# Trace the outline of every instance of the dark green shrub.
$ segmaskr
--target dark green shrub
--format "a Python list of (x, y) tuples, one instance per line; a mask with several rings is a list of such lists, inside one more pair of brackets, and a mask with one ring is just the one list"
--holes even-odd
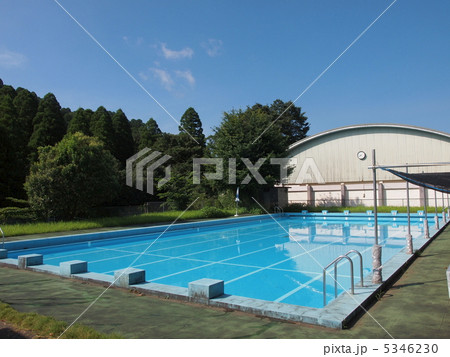
[(201, 209), (201, 216), (204, 218), (220, 218), (229, 216), (230, 215), (226, 212), (218, 208), (214, 207), (203, 207), (205, 208)]
[(284, 210), (286, 212), (300, 212), (303, 210), (307, 209), (307, 205), (302, 203), (291, 203), (293, 204), (289, 204)]
[(32, 209), (28, 207), (20, 208), (22, 207), (5, 207), (0, 209), (0, 223), (16, 223), (27, 222), (35, 219), (34, 213)]

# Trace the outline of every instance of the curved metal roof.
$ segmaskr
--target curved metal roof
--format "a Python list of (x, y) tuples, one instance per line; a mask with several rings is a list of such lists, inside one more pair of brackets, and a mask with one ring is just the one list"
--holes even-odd
[(416, 126), (400, 124), (394, 124), (388, 123), (384, 124), (378, 123), (380, 124), (363, 124), (353, 125), (342, 127), (337, 128), (326, 131), (307, 137), (294, 143), (289, 146), (289, 151), (305, 143), (309, 142), (318, 138), (333, 134), (340, 132), (354, 130), (372, 128), (388, 128), (405, 129), (410, 130), (442, 136), (450, 140), (450, 134), (448, 133), (426, 128)]

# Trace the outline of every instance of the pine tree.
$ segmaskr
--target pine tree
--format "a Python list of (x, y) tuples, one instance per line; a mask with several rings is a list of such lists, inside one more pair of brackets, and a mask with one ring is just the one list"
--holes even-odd
[(123, 168), (125, 163), (128, 158), (134, 154), (134, 144), (130, 124), (126, 116), (120, 108), (112, 117), (112, 125), (114, 130), (114, 134), (115, 148), (113, 154), (119, 161)]
[(184, 209), (200, 195), (204, 192), (205, 186), (194, 185), (192, 181), (192, 162), (194, 157), (200, 158), (204, 156), (205, 146), (206, 141), (203, 132), (201, 120), (197, 112), (191, 107), (186, 110), (181, 119), (179, 128), (180, 132), (178, 135), (164, 135), (157, 141), (156, 146), (161, 148), (163, 153), (171, 156), (172, 175), (170, 180), (163, 187), (158, 197), (164, 198), (171, 207), (177, 209)]
[(21, 145), (26, 146), (28, 143), (33, 131), (33, 119), (37, 112), (39, 103), (39, 99), (36, 93), (28, 91), (27, 89), (21, 88), (16, 89), (17, 94), (13, 101), (15, 107), (17, 112), (18, 125), (21, 129), (22, 133), (21, 138)]
[(114, 131), (113, 127), (110, 113), (101, 105), (93, 114), (91, 119), (90, 128), (92, 135), (96, 137), (102, 141), (107, 149), (112, 153), (114, 152)]
[(15, 169), (14, 171), (16, 175), (16, 195), (13, 197), (25, 197), (25, 192), (23, 185), (30, 168), (29, 158), (30, 150), (28, 146), (33, 130), (33, 119), (37, 112), (39, 101), (39, 99), (35, 93), (23, 88), (17, 88), (17, 94), (13, 101), (17, 114), (12, 126), (11, 125), (12, 134), (14, 138), (15, 148)]
[(15, 90), (12, 86), (8, 85), (4, 85), (0, 86), (0, 97), (7, 96), (8, 96), (12, 99), (14, 99), (16, 95), (16, 91)]
[(43, 146), (54, 145), (60, 141), (65, 134), (66, 129), (64, 120), (61, 114), (61, 107), (53, 93), (47, 93), (39, 104), (37, 112), (33, 120), (33, 131), (28, 145), (31, 150), (31, 160), (34, 161), (37, 159), (37, 148)]
[(90, 123), (93, 112), (90, 109), (86, 110), (82, 108), (78, 108), (73, 114), (72, 118), (69, 122), (67, 132), (69, 134), (73, 134), (76, 132), (80, 132), (88, 136), (92, 136), (90, 129)]
[(156, 121), (152, 118), (150, 118), (142, 127), (140, 131), (141, 135), (141, 142), (140, 149), (142, 149), (146, 147), (150, 148), (155, 149), (155, 147), (157, 140), (161, 137), (162, 133)]
[(182, 136), (187, 135), (197, 146), (204, 148), (205, 146), (205, 138), (202, 127), (202, 123), (198, 114), (193, 107), (189, 107), (185, 112), (181, 118), (180, 123), (179, 129)]
[(15, 140), (12, 128), (17, 117), (17, 114), (11, 98), (9, 95), (5, 95), (0, 100), (0, 131), (2, 135), (0, 147), (0, 187), (1, 191), (0, 196), (1, 200), (9, 196), (16, 196), (14, 191), (17, 188), (15, 184), (17, 173), (16, 158), (16, 154), (14, 144)]

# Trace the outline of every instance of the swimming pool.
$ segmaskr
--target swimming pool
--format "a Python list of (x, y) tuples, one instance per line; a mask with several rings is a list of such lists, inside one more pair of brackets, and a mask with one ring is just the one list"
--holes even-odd
[[(363, 258), (363, 270), (365, 277), (371, 273), (371, 250), (374, 243), (373, 216), (364, 214), (345, 215), (339, 214), (313, 214), (309, 213), (251, 217), (174, 225), (166, 230), (156, 227), (127, 230), (105, 234), (71, 236), (79, 239), (53, 239), (30, 241), (28, 249), (15, 249), (12, 243), (8, 249), (8, 257), (14, 259), (21, 255), (35, 253), (43, 254), (44, 264), (58, 267), (61, 262), (76, 260), (88, 261), (90, 272), (113, 276), (115, 271), (132, 266), (146, 271), (146, 280), (155, 283), (184, 288), (188, 287), (189, 282), (204, 278), (224, 280), (226, 294), (267, 301), (316, 308), (323, 308), (323, 268), (339, 256), (351, 250), (358, 250)], [(383, 265), (405, 247), (406, 219), (404, 215), (387, 215), (379, 215), (379, 244), (383, 246), (382, 261)], [(350, 287), (349, 263), (345, 260), (338, 263), (338, 295)], [(411, 223), (411, 233), (414, 240), (423, 235), (423, 218), (414, 214)], [(327, 279), (327, 305), (335, 298), (333, 279), (330, 275)], [(354, 262), (355, 270), (355, 283), (359, 282), (359, 263), (357, 258)], [(17, 242), (16, 248), (21, 247)]]

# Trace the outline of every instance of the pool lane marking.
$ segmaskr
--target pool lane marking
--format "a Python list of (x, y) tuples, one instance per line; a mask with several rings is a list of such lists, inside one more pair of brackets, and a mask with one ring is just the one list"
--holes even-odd
[[(143, 267), (149, 265), (171, 260), (176, 259), (183, 259), (188, 256), (200, 254), (211, 251), (218, 250), (225, 248), (230, 248), (239, 244), (236, 243), (225, 246), (217, 247), (201, 251), (193, 252), (178, 256), (172, 257), (165, 259), (153, 262), (139, 264), (134, 267)], [(214, 264), (220, 264), (226, 261), (257, 253), (262, 251), (271, 249), (275, 248), (272, 244), (271, 246), (256, 250), (243, 254), (237, 255), (230, 257), (217, 261), (213, 261), (210, 263), (198, 267), (196, 268), (200, 268)], [(271, 239), (280, 235), (275, 235), (269, 236), (267, 237), (254, 239), (240, 244), (246, 244), (261, 240)], [(333, 242), (326, 244), (322, 244), (318, 247), (315, 247), (312, 251), (325, 247), (331, 244), (340, 243), (338, 242)], [(275, 264), (280, 264), (291, 259), (292, 258), (288, 258)], [(153, 255), (153, 253), (148, 253), (147, 255)], [(247, 265), (241, 265), (243, 266), (252, 267)], [(114, 272), (112, 271), (108, 271), (107, 273)], [(110, 259), (118, 259), (119, 257), (115, 258)], [(267, 270), (267, 267), (263, 268)], [(178, 272), (183, 273), (184, 271)], [(156, 278), (161, 279), (162, 277)], [(300, 254), (303, 255), (304, 253)]]
[[(83, 242), (58, 244), (50, 246), (53, 248), (71, 245), (83, 245), (91, 242), (95, 244), (98, 243), (106, 243), (113, 241), (131, 238), (137, 241), (141, 237), (145, 236), (147, 240), (153, 240), (157, 237), (157, 233), (141, 233), (143, 234), (130, 235), (126, 235), (122, 237), (110, 238), (102, 240), (89, 241)], [(388, 243), (387, 240), (392, 239), (396, 241), (404, 240), (404, 236), (389, 236), (386, 240), (386, 246), (392, 245), (396, 247), (393, 243)], [(185, 240), (186, 237), (173, 237), (168, 237), (162, 242), (157, 242), (161, 244), (178, 240)], [(148, 244), (150, 242), (145, 242), (137, 244), (129, 245), (127, 243), (121, 242), (113, 245), (126, 245), (126, 247), (135, 247)], [(412, 228), (417, 228), (412, 230), (413, 240), (419, 235), (423, 233), (418, 227), (412, 226)], [(65, 257), (70, 257), (78, 255), (82, 253), (75, 253), (62, 256), (45, 258), (51, 260), (59, 259)], [(369, 238), (366, 236), (350, 236), (357, 239), (373, 240), (373, 238)], [(84, 252), (81, 254), (97, 254), (98, 250), (94, 250), (90, 252)], [(229, 232), (228, 226), (227, 229), (220, 229), (214, 231), (216, 232)], [(209, 239), (202, 242), (196, 242), (191, 244), (200, 244), (204, 242), (213, 241), (217, 239)], [(243, 236), (254, 234), (254, 231), (246, 233), (239, 233)], [(93, 247), (89, 249), (108, 249), (109, 248), (97, 247)], [(197, 236), (209, 236), (210, 232), (206, 233)], [(257, 232), (264, 232), (272, 229), (258, 230)], [(199, 232), (188, 232), (189, 236)], [(171, 231), (167, 234), (174, 234), (178, 231)], [(186, 230), (193, 230), (198, 228), (186, 228)], [(157, 250), (170, 249), (168, 248), (161, 248)], [(84, 250), (82, 247), (76, 250)], [(155, 238), (149, 238), (153, 235)], [(179, 247), (184, 245), (176, 246), (174, 247)], [(397, 230), (397, 229), (394, 230), (394, 234)], [(414, 233), (417, 233), (416, 237)]]
[[(90, 243), (97, 244), (106, 243), (103, 245), (114, 245), (132, 247), (145, 246), (158, 237), (158, 233), (141, 233), (143, 234), (130, 235), (126, 235), (122, 237), (109, 238), (97, 240), (69, 243), (58, 244), (50, 246), (52, 248), (62, 247), (72, 245), (81, 245), (81, 247), (76, 249), (78, 251), (87, 249), (82, 247)], [(191, 231), (198, 228), (185, 228), (190, 231), (188, 233), (183, 233), (184, 237), (174, 236), (170, 236), (163, 241), (159, 241), (158, 244), (162, 244), (179, 240), (185, 240), (188, 238), (194, 238), (191, 236), (195, 234), (195, 238), (210, 236), (211, 232), (200, 233)], [(125, 242), (115, 243), (112, 241), (128, 239), (135, 241), (141, 239), (138, 237), (145, 237), (146, 241), (135, 244), (128, 244)], [(89, 252), (83, 252), (83, 254), (94, 254), (98, 252), (97, 249), (109, 249), (114, 250), (111, 248), (104, 248), (101, 246), (86, 247), (94, 251)], [(81, 253), (76, 253), (55, 257), (51, 257), (46, 259), (58, 259), (64, 257), (78, 256)], [(230, 232), (229, 227), (236, 224), (233, 224), (224, 228), (215, 230), (213, 231), (218, 233), (221, 232), (223, 233)], [(255, 235), (255, 229), (250, 232), (243, 232), (239, 233), (239, 236)], [(198, 242), (190, 243), (188, 244), (200, 244), (206, 242), (217, 240), (217, 238), (210, 239)], [(256, 230), (257, 233), (273, 230), (273, 227), (266, 229)], [(184, 230), (173, 230), (166, 233), (172, 235), (178, 232), (182, 232)], [(265, 218), (267, 224), (273, 224), (269, 219)], [(157, 250), (169, 249), (173, 249), (174, 247), (168, 248), (160, 248)], [(238, 228), (236, 227), (232, 229), (243, 229), (242, 227)], [(225, 236), (219, 239), (227, 239)], [(183, 245), (179, 245), (175, 247), (185, 246)], [(155, 236), (152, 239), (151, 236)], [(233, 238), (232, 236), (227, 238)], [(111, 242), (111, 244), (107, 243)]]
[[(91, 241), (94, 243), (107, 243), (111, 241), (127, 239), (131, 237), (134, 238), (145, 236), (148, 241), (130, 245), (125, 242), (117, 243), (112, 245), (125, 246), (125, 248), (136, 247), (149, 244), (149, 241), (156, 238), (156, 234), (152, 233), (150, 234), (144, 233), (137, 235), (130, 235), (119, 238), (110, 238), (103, 241)], [(78, 256), (81, 254), (98, 254), (99, 249), (106, 250), (114, 250), (121, 251), (118, 249), (100, 247), (92, 247), (90, 252), (83, 252), (54, 257), (45, 258), (48, 260), (53, 260), (68, 257)], [(207, 233), (197, 234), (199, 232), (190, 232), (184, 235), (190, 236), (188, 237), (170, 237), (165, 239), (164, 242), (157, 242), (160, 244), (169, 243), (178, 240), (185, 240), (188, 238), (194, 238), (191, 236), (195, 234), (195, 238), (209, 236), (210, 232)], [(161, 248), (152, 251), (154, 252), (162, 250), (170, 249), (197, 244), (201, 244), (207, 242), (211, 242), (223, 239), (232, 239), (235, 237), (231, 236), (229, 237), (215, 238), (202, 241), (179, 245), (172, 247)], [(242, 232), (238, 235), (241, 236), (254, 235), (256, 231), (254, 231), (244, 233)], [(219, 229), (214, 232), (229, 233), (231, 229)], [(259, 233), (273, 230), (273, 226), (272, 228), (257, 230), (256, 233)], [(83, 245), (89, 242), (80, 242), (75, 244)], [(54, 245), (53, 247), (60, 247), (68, 244)], [(170, 231), (170, 235), (175, 233), (178, 231)], [(190, 231), (197, 228), (186, 228)], [(151, 234), (155, 236), (155, 238), (150, 238)], [(85, 250), (82, 248), (78, 249), (78, 251)], [(129, 251), (126, 253), (134, 253)], [(138, 252), (134, 252), (135, 254), (139, 254)], [(74, 244), (72, 242), (68, 245)], [(240, 229), (239, 227), (234, 229)], [(366, 236), (361, 238), (367, 238)], [(113, 257), (112, 259), (117, 259)]]
[(229, 284), (241, 279), (268, 269), (270, 269), (274, 266), (287, 262), (287, 261), (295, 259), (301, 256), (306, 254), (310, 255), (310, 253), (327, 247), (330, 245), (338, 243), (339, 242), (332, 242), (334, 243), (329, 243), (315, 248), (308, 251), (305, 250), (304, 252), (298, 254), (282, 260), (271, 264), (255, 271), (248, 273), (233, 279), (225, 282), (225, 285)]
[[(205, 250), (192, 252), (185, 254), (177, 256), (169, 257), (172, 259), (178, 258), (182, 257), (181, 258), (192, 255), (201, 254), (212, 251), (227, 248), (233, 247), (238, 245), (238, 243), (233, 243), (228, 245), (217, 247), (206, 249)], [(272, 239), (274, 236), (277, 237), (282, 237), (286, 234), (285, 233), (281, 233), (279, 234), (265, 237), (261, 238), (258, 238), (244, 242), (239, 243), (241, 245), (251, 243), (262, 240)], [(155, 251), (150, 251), (152, 252), (147, 252), (141, 255), (150, 255), (154, 254)], [(120, 250), (122, 252), (127, 253), (131, 253), (133, 252), (122, 250)], [(118, 257), (112, 258), (107, 258), (110, 259), (117, 259), (121, 257), (119, 255)], [(109, 250), (113, 250), (113, 249), (104, 248), (102, 249)], [(273, 245), (269, 247), (267, 248), (274, 248)], [(234, 256), (231, 258), (235, 258), (240, 256)], [(147, 264), (153, 264), (151, 263), (144, 263)], [(249, 253), (253, 253), (255, 251), (253, 251)], [(113, 251), (118, 251), (117, 249)], [(135, 253), (133, 254), (137, 254), (139, 253)], [(141, 265), (137, 265), (135, 266), (139, 266)], [(92, 261), (95, 262), (97, 261)]]
[[(116, 279), (114, 276), (114, 280), (84, 309), (73, 322), (69, 324), (69, 326), (56, 338), (58, 339), (66, 333), (66, 331), (70, 329), (88, 310), (107, 292), (111, 286), (113, 286), (116, 282), (134, 263), (140, 257), (137, 257), (135, 261), (134, 261), (125, 269), (122, 272)], [(152, 242), (141, 254), (144, 254), (169, 228), (176, 223), (181, 216), (200, 198), (198, 197), (182, 212), (181, 212), (179, 216), (164, 230), (157, 239)]]
[[(168, 249), (172, 250), (178, 248), (194, 245), (201, 244), (223, 240), (232, 239), (236, 239), (236, 234), (232, 235), (234, 236), (215, 238), (213, 238), (205, 240), (188, 243), (174, 246), (160, 248), (152, 250), (152, 252), (155, 252), (163, 250), (168, 250)], [(250, 232), (246, 233), (240, 233), (238, 237), (250, 235), (255, 235), (255, 231)], [(256, 231), (256, 233), (266, 232), (271, 231), (273, 231), (273, 227), (267, 229)], [(146, 245), (143, 243), (139, 243), (141, 244), (131, 245), (127, 245), (123, 248), (137, 247), (135, 246)], [(116, 249), (119, 250), (116, 248), (105, 248), (101, 247), (104, 249), (108, 249), (112, 250)], [(210, 236), (210, 233), (206, 234), (202, 234), (201, 236)], [(179, 239), (186, 239), (186, 237), (181, 237), (183, 238), (176, 238)], [(247, 242), (241, 242), (241, 244), (245, 243)], [(282, 234), (285, 235), (284, 231)]]
[[(236, 256), (231, 257), (211, 263), (200, 266), (193, 268), (188, 269), (174, 273), (164, 276), (152, 279), (152, 281), (159, 280), (172, 276), (185, 273), (194, 270), (202, 268), (216, 264), (220, 264), (229, 260), (237, 258)], [(267, 269), (271, 266), (277, 265), (290, 260), (298, 257), (307, 253), (304, 252), (297, 255), (272, 264), (268, 266), (261, 269), (256, 270), (256, 271), (245, 274), (240, 277), (231, 280), (232, 282), (239, 279), (253, 274), (260, 271)], [(271, 246), (271, 247), (262, 248), (262, 249), (254, 251), (238, 256), (240, 257), (252, 254), (257, 253), (264, 250), (272, 249), (275, 247)], [(318, 247), (313, 250), (321, 249), (326, 246), (322, 247)], [(226, 281), (224, 284), (228, 284), (230, 281)], [(326, 245), (327, 246), (335, 243), (331, 243)]]
[[(175, 273), (168, 275), (156, 278), (153, 278), (152, 281), (183, 273), (189, 271), (202, 268), (208, 266), (221, 263), (223, 261), (210, 261), (212, 262), (203, 265), (185, 270), (179, 271)], [(244, 256), (258, 252), (271, 249), (273, 248), (273, 246), (269, 246), (270, 247), (261, 248), (260, 250), (249, 252), (241, 255), (239, 256)], [(174, 257), (167, 258), (166, 261), (171, 260), (178, 259), (183, 260), (181, 259), (188, 260), (183, 257), (194, 254), (192, 253), (191, 253), (184, 256)], [(148, 262), (150, 263), (145, 263), (137, 265), (135, 266), (138, 267), (142, 267), (153, 264), (158, 262)], [(223, 260), (224, 261), (236, 258), (236, 256), (232, 256), (234, 257), (230, 257)], [(161, 260), (160, 262), (164, 261), (165, 260)]]
[[(130, 254), (123, 257), (135, 254), (139, 254), (139, 252), (134, 252), (116, 248), (107, 248), (100, 246), (99, 247), (88, 248), (92, 250), (88, 252), (80, 252), (61, 256), (44, 258), (47, 260), (54, 260), (63, 258), (70, 257), (78, 256), (86, 254), (97, 254), (102, 251), (112, 251), (128, 253)], [(202, 241), (190, 243), (182, 245), (178, 245), (173, 247), (160, 248), (152, 251), (153, 252), (157, 252), (163, 250), (178, 248), (180, 247), (198, 244), (202, 244), (206, 242), (212, 242), (220, 240), (229, 239), (234, 239), (236, 236), (229, 236), (231, 237), (214, 238)], [(145, 246), (151, 243), (149, 241), (137, 244), (129, 245), (125, 243), (120, 244), (120, 246), (124, 246), (125, 248), (142, 246), (143, 245)], [(120, 258), (122, 256), (107, 258), (100, 260), (90, 261), (90, 263), (94, 263), (100, 261), (111, 260)], [(239, 236), (254, 235), (255, 231), (251, 232), (245, 233), (240, 233)], [(273, 227), (271, 228), (257, 231), (257, 233), (268, 231), (272, 231)], [(185, 237), (178, 238), (172, 239), (169, 241), (180, 240), (184, 240), (187, 238)], [(240, 244), (244, 244), (253, 240), (245, 242), (241, 242)], [(210, 234), (203, 234), (200, 236), (207, 236)], [(83, 249), (79, 249), (76, 251), (80, 251)], [(268, 239), (266, 238), (258, 238), (261, 239)], [(145, 255), (152, 254), (149, 253)]]
[[(226, 248), (232, 247), (238, 244), (236, 243), (230, 245), (219, 247), (209, 249), (201, 251), (193, 252), (179, 256), (171, 257), (170, 256), (166, 259), (163, 259), (152, 262), (145, 263), (134, 265), (134, 267), (140, 267), (144, 266), (158, 263), (175, 259), (184, 259), (184, 257), (197, 254), (204, 253), (210, 251)], [(131, 253), (126, 255), (121, 255), (114, 257), (91, 261), (90, 264), (111, 260), (115, 260), (134, 255), (138, 255), (139, 253), (130, 252), (128, 251), (111, 249), (105, 248), (100, 248), (107, 251), (116, 251), (126, 253)], [(272, 235), (271, 237), (259, 238), (239, 244), (253, 243), (251, 242), (273, 238)], [(156, 255), (158, 254), (149, 253), (145, 252), (140, 256), (149, 256)], [(111, 270), (111, 271), (102, 272), (106, 274), (114, 272), (116, 270)], [(274, 247), (271, 246), (263, 249), (270, 249)], [(256, 251), (253, 251), (245, 254), (252, 254)], [(229, 259), (233, 259), (239, 256), (234, 256)], [(242, 253), (240, 256), (243, 256)]]
[(293, 294), (301, 290), (306, 287), (307, 287), (314, 282), (321, 279), (322, 277), (320, 273), (318, 273), (316, 277), (311, 279), (305, 283), (301, 283), (301, 285), (292, 290), (278, 298), (273, 301), (276, 302), (280, 302), (284, 300)]
[[(166, 247), (153, 250), (151, 252), (156, 252), (162, 250), (173, 249), (177, 248), (191, 245), (202, 244), (206, 242), (212, 242), (220, 240), (230, 239), (234, 239), (236, 235), (228, 237), (214, 238), (190, 243), (178, 245), (171, 247)], [(129, 245), (124, 242), (120, 244), (115, 244), (120, 246), (117, 248), (108, 248), (101, 246), (95, 248), (98, 249), (116, 251), (123, 251), (131, 254), (131, 251), (120, 250), (121, 246), (125, 248), (144, 246), (149, 245), (151, 240), (137, 244), (133, 244)], [(181, 238), (176, 238), (164, 241), (164, 242), (172, 242), (175, 240), (186, 240), (187, 237), (179, 237)], [(255, 231), (245, 233), (240, 233), (239, 236), (255, 235)], [(257, 230), (256, 233), (266, 232), (269, 231), (273, 231), (273, 227), (267, 229), (261, 230)], [(198, 236), (201, 237), (206, 236), (210, 236), (210, 233), (206, 233)], [(80, 253), (75, 253), (77, 254), (66, 255), (66, 257), (71, 256), (77, 255)], [(86, 253), (88, 254), (97, 253), (97, 250), (92, 252)], [(51, 259), (58, 259), (56, 258), (48, 258)], [(240, 243), (246, 243), (245, 241)], [(136, 254), (140, 254), (137, 251)], [(175, 230), (171, 232), (176, 232)], [(188, 234), (191, 235), (191, 233)]]
[[(318, 273), (319, 275), (318, 277), (314, 278), (309, 281), (305, 283), (303, 283), (299, 286), (288, 292), (282, 296), (273, 301), (277, 302), (280, 302), (284, 300), (290, 296), (307, 287), (314, 282), (320, 279), (322, 279), (322, 273)], [(346, 264), (349, 264), (348, 260), (345, 259), (340, 261), (337, 266), (340, 267)], [(368, 248), (361, 252), (359, 252), (363, 255), (366, 252), (372, 248), (368, 246)], [(348, 275), (338, 274), (338, 277), (342, 277), (349, 278), (351, 277)]]
[[(337, 284), (351, 297), (356, 304), (360, 307), (372, 318), (374, 322), (378, 324), (381, 329), (388, 334), (390, 338), (394, 339), (394, 337), (385, 329), (383, 325), (382, 325), (370, 314), (368, 310), (363, 307), (356, 299), (353, 295), (349, 294), (347, 290), (336, 280), (327, 272), (326, 272), (336, 283)], [(253, 196), (252, 198), (274, 221), (283, 229), (289, 234), (289, 237), (291, 237), (290, 233), (274, 218), (272, 214), (270, 214)], [(309, 254), (312, 259), (323, 269), (325, 269), (324, 268), (317, 259), (316, 259), (311, 255)], [(304, 247), (298, 242), (296, 242), (300, 247), (306, 251)]]

